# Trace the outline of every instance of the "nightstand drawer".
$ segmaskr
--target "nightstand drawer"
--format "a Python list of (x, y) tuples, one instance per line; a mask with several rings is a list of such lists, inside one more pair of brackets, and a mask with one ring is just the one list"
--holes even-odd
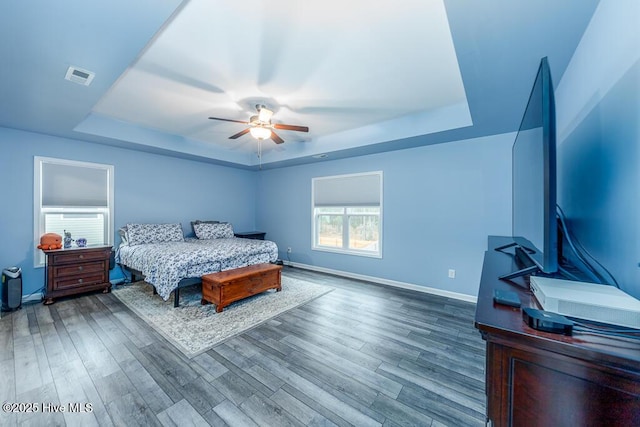
[(94, 273), (104, 273), (106, 265), (106, 261), (102, 260), (100, 261), (96, 261), (66, 265), (57, 266), (53, 266), (55, 277), (61, 277), (83, 275)]
[(65, 289), (76, 288), (81, 289), (94, 284), (101, 284), (107, 281), (107, 277), (105, 276), (104, 272), (95, 272), (97, 273), (89, 274), (72, 276), (64, 277), (59, 277), (55, 278), (52, 285), (54, 289), (59, 290)]
[(68, 252), (52, 253), (49, 256), (49, 265), (74, 264), (89, 261), (99, 260), (108, 259), (110, 255), (111, 249), (97, 250), (72, 250)]

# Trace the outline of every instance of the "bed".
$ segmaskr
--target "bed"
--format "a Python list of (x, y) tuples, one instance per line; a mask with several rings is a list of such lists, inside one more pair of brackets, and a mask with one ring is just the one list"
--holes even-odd
[(185, 238), (180, 224), (128, 224), (120, 230), (122, 241), (116, 253), (116, 261), (131, 273), (134, 280), (138, 275), (154, 287), (154, 291), (166, 301), (173, 291), (175, 308), (179, 305), (179, 290), (184, 287), (201, 283), (201, 277), (206, 274), (229, 270), (255, 264), (274, 262), (278, 256), (278, 247), (273, 241), (248, 239), (234, 237), (232, 224), (215, 221), (192, 221), (195, 238)]

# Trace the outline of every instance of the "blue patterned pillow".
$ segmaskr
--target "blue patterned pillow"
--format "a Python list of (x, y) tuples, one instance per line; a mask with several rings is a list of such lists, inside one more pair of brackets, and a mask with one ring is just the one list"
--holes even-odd
[(183, 241), (184, 237), (181, 225), (182, 224), (177, 223), (173, 224), (127, 224), (127, 231), (128, 243), (130, 246), (148, 243), (158, 243), (176, 241)]
[(209, 239), (232, 238), (234, 237), (234, 233), (233, 229), (232, 224), (228, 223), (199, 223), (194, 225), (194, 231), (198, 239)]
[(195, 234), (195, 230), (194, 226), (197, 224), (205, 223), (214, 224), (220, 223), (222, 221), (212, 220), (194, 220), (196, 221), (191, 221), (191, 227), (194, 234)]

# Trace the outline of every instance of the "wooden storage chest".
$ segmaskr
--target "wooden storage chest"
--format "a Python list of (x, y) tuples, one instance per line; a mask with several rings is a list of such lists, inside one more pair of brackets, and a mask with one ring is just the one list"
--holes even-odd
[(202, 304), (211, 303), (216, 304), (216, 312), (222, 312), (223, 308), (235, 301), (272, 289), (281, 290), (281, 266), (272, 264), (259, 264), (226, 271), (204, 275), (202, 278)]

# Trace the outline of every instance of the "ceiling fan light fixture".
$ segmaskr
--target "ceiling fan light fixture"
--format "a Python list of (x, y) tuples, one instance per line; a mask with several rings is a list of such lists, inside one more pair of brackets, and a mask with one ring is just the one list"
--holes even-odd
[(274, 111), (267, 109), (262, 103), (255, 106), (258, 114), (250, 117), (249, 121), (245, 121), (233, 119), (214, 117), (208, 119), (245, 124), (249, 126), (245, 129), (229, 137), (229, 139), (236, 139), (248, 133), (254, 138), (259, 140), (272, 139), (275, 144), (281, 144), (285, 141), (276, 133), (271, 129), (304, 132), (309, 132), (308, 126), (302, 126), (279, 123), (271, 123), (271, 118)]
[(255, 139), (262, 140), (269, 139), (271, 136), (271, 129), (264, 127), (259, 126), (255, 126), (250, 129), (251, 136), (252, 135)]
[(258, 120), (263, 123), (269, 123), (274, 112), (268, 109), (263, 105), (257, 105), (256, 107), (259, 113), (258, 116)]

